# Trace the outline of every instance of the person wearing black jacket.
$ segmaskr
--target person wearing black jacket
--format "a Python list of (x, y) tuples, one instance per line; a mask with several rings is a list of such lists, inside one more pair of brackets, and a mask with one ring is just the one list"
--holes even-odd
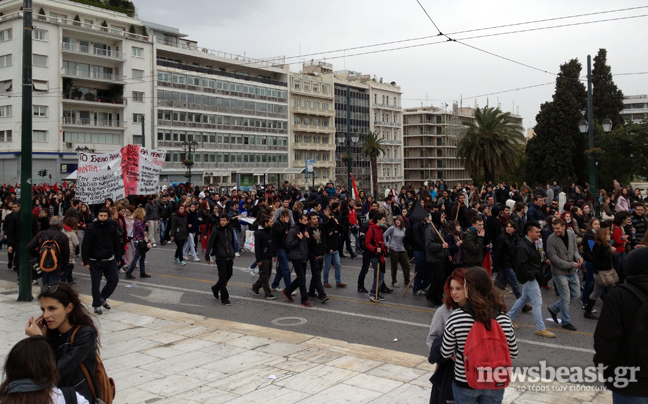
[(594, 244), (596, 233), (601, 229), (600, 220), (593, 217), (589, 222), (586, 230), (583, 236), (582, 245), (582, 251), (583, 249), (582, 257), (584, 261), (584, 267), (586, 272), (585, 276), (585, 280), (582, 292), (582, 309), (585, 310), (589, 301), (589, 296), (593, 289), (594, 285), (594, 273), (592, 251)]
[(229, 225), (229, 217), (225, 214), (221, 214), (218, 227), (213, 227), (208, 241), (205, 255), (205, 259), (209, 265), (211, 256), (215, 256), (218, 273), (218, 282), (211, 288), (215, 298), (218, 299), (220, 294), (221, 303), (230, 307), (229, 294), (227, 288), (227, 284), (233, 273), (233, 264), (235, 259), (233, 230)]
[(309, 226), (306, 228), (309, 234), (308, 241), (308, 252), (312, 276), (309, 288), (309, 297), (318, 297), (321, 303), (325, 303), (329, 299), (324, 290), (322, 283), (322, 272), (324, 256), (329, 251), (327, 241), (327, 232), (322, 227), (319, 222), (319, 214), (312, 210), (308, 215)]
[(415, 259), (415, 270), (413, 288), (413, 295), (424, 295), (425, 293), (424, 289), (429, 285), (428, 279), (427, 281), (429, 265), (426, 256), (425, 235), (427, 227), (431, 227), (429, 220), (427, 217), (421, 221), (416, 222), (412, 225), (413, 239), (413, 251)]
[[(542, 297), (538, 280), (542, 275), (542, 257), (540, 252), (537, 248), (536, 242), (541, 238), (539, 222), (527, 222), (524, 228), (525, 237), (518, 244), (515, 256), (515, 268), (517, 272), (518, 281), (523, 284), (522, 294), (507, 314), (513, 322), (519, 312), (526, 303), (530, 301), (532, 305), (532, 310), (536, 324), (537, 330), (536, 335), (549, 338), (555, 338), (555, 334), (546, 329), (542, 316)], [(519, 327), (514, 324), (514, 328)]]
[[(119, 283), (118, 269), (118, 264), (121, 264), (121, 259), (123, 252), (120, 247), (121, 243), (117, 232), (116, 225), (108, 220), (108, 209), (103, 208), (99, 210), (96, 221), (89, 225), (86, 231), (81, 249), (82, 261), (84, 266), (90, 270), (93, 301), (92, 305), (96, 314), (102, 314), (101, 306), (107, 309), (111, 308), (107, 301), (114, 291)], [(106, 280), (106, 284), (100, 292), (101, 279), (105, 276)]]
[(370, 254), (366, 250), (365, 246), (364, 246), (366, 234), (368, 230), (370, 222), (374, 215), (379, 212), (376, 210), (372, 210), (368, 212), (369, 220), (363, 222), (360, 226), (358, 230), (358, 242), (360, 249), (362, 253), (363, 260), (357, 283), (357, 291), (361, 293), (368, 293), (368, 290), (364, 286), (364, 281), (370, 265)]
[(505, 223), (505, 230), (496, 240), (493, 257), (493, 268), (498, 271), (495, 284), (499, 289), (504, 289), (507, 283), (511, 286), (516, 299), (520, 298), (521, 294), (518, 280), (514, 270), (515, 264), (515, 252), (520, 239), (517, 235), (517, 230), (513, 221), (509, 220)]
[(272, 290), (278, 290), (281, 279), (283, 279), (285, 287), (287, 287), (291, 284), (290, 269), (288, 258), (288, 254), (286, 242), (287, 235), (290, 229), (290, 221), (292, 213), (289, 209), (284, 209), (280, 214), (278, 220), (272, 225), (272, 233), (276, 251), (277, 261), (276, 275), (271, 286)]
[(336, 287), (341, 288), (346, 287), (346, 284), (342, 283), (341, 278), (341, 264), (340, 260), (341, 240), (341, 229), (339, 219), (339, 203), (334, 202), (331, 207), (324, 212), (325, 222), (319, 226), (326, 232), (327, 253), (324, 255), (323, 276), (323, 286), (327, 288), (331, 287), (329, 280), (329, 272), (332, 264), (335, 268), (335, 273)]
[(308, 299), (308, 295), (306, 287), (306, 278), (305, 274), (306, 268), (306, 263), (308, 260), (308, 240), (310, 236), (307, 230), (308, 218), (304, 215), (299, 213), (295, 225), (290, 229), (286, 238), (286, 245), (288, 254), (292, 263), (297, 278), (281, 292), (288, 301), (293, 302), (292, 294), (298, 287), (300, 291), (301, 303), (302, 307), (313, 307)]
[(26, 250), (34, 257), (39, 258), (40, 248), (45, 241), (53, 239), (58, 246), (57, 263), (57, 268), (50, 272), (43, 271), (42, 276), (42, 283), (43, 287), (51, 283), (60, 282), (62, 273), (67, 267), (70, 257), (69, 238), (60, 230), (61, 221), (59, 216), (52, 216), (49, 221), (48, 225), (48, 229), (40, 232), (27, 244)]
[[(21, 205), (17, 202), (13, 202), (12, 207), (12, 212), (5, 217), (4, 228), (8, 253), (13, 255), (13, 270), (18, 272), (20, 261), (20, 240), (21, 234), (20, 211)], [(38, 224), (35, 216), (32, 213), (31, 238), (37, 233)]]
[[(594, 335), (594, 344), (595, 354), (593, 359), (595, 364), (605, 366), (603, 373), (606, 387), (612, 391), (613, 402), (618, 403), (638, 402), (643, 403), (648, 395), (648, 362), (645, 354), (648, 349), (648, 340), (646, 336), (646, 311), (648, 299), (648, 248), (642, 247), (634, 250), (627, 255), (624, 261), (624, 270), (626, 277), (625, 284), (617, 285), (607, 294)], [(617, 376), (626, 378), (618, 381)]]
[(160, 241), (161, 245), (165, 245), (169, 237), (168, 226), (171, 217), (175, 210), (175, 204), (173, 201), (169, 201), (168, 195), (163, 195), (160, 202), (158, 204), (158, 209), (160, 220), (159, 224), (160, 230)]
[(277, 298), (271, 293), (271, 289), (269, 285), (269, 281), (272, 273), (272, 265), (273, 257), (276, 262), (276, 251), (272, 233), (272, 227), (273, 223), (271, 217), (263, 217), (260, 221), (260, 227), (255, 233), (255, 254), (256, 262), (259, 267), (259, 278), (252, 286), (252, 291), (258, 295), (261, 288), (263, 288), (265, 293), (265, 298), (269, 300), (273, 300)]
[(197, 210), (197, 205), (193, 204), (189, 206), (187, 212), (187, 225), (188, 237), (183, 249), (183, 257), (188, 257), (187, 253), (191, 253), (194, 262), (201, 261), (197, 256), (197, 247), (195, 241), (196, 233), (200, 233), (200, 228), (199, 213)]

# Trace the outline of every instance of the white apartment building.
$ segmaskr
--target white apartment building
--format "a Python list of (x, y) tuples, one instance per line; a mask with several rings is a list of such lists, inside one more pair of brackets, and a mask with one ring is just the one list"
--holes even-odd
[[(308, 184), (322, 184), (335, 179), (335, 147), (335, 127), (334, 123), (335, 115), (334, 103), (332, 65), (322, 62), (312, 62), (303, 64), (303, 69), (301, 73), (291, 73), (289, 82), (290, 128), (290, 168), (305, 168), (306, 160), (314, 160), (314, 174), (308, 174)], [(293, 180), (299, 183), (304, 182), (305, 177), (297, 174)]]
[(623, 103), (624, 107), (620, 114), (623, 121), (630, 120), (635, 123), (639, 123), (644, 120), (648, 119), (648, 95), (644, 94), (642, 95), (638, 95), (624, 96)]
[[(154, 79), (154, 104), (156, 120), (156, 135), (153, 146), (167, 151), (167, 160), (161, 174), (160, 183), (188, 181), (189, 171), (183, 161), (192, 160), (191, 182), (247, 187), (261, 183), (278, 183), (300, 172), (305, 168), (289, 168), (288, 152), (288, 73), (282, 58), (263, 60), (219, 52), (199, 47), (195, 41), (188, 40), (178, 29), (146, 22), (154, 41), (156, 75)], [(187, 155), (187, 143), (196, 143), (193, 154)]]
[[(85, 148), (99, 152), (108, 152), (121, 148), (124, 144), (141, 142), (141, 119), (150, 119), (152, 115), (153, 55), (151, 39), (143, 29), (139, 20), (124, 13), (66, 0), (36, 0), (33, 5), (33, 135), (33, 183), (50, 181), (35, 174), (44, 168), (52, 175), (51, 182), (59, 182), (76, 169), (77, 157), (75, 148)], [(0, 81), (0, 182), (15, 183), (20, 181), (20, 170), (22, 55), (22, 0), (5, 0), (0, 3)]]
[(372, 111), (370, 115), (370, 130), (380, 133), (384, 140), (385, 154), (377, 158), (378, 168), (378, 182), (382, 192), (386, 189), (395, 189), (398, 193), (404, 184), (403, 133), (403, 115), (401, 103), (401, 94), (400, 87), (394, 82), (390, 84), (372, 80), (367, 82), (370, 90), (370, 106)]

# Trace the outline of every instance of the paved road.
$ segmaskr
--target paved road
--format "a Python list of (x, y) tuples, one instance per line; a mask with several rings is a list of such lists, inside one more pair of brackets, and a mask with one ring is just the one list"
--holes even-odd
[[(427, 356), (426, 337), (434, 311), (423, 296), (413, 296), (410, 290), (403, 298), (403, 287), (396, 289), (381, 305), (370, 302), (367, 295), (356, 292), (356, 282), (362, 259), (342, 259), (342, 279), (349, 287), (328, 289), (329, 301), (323, 304), (313, 300), (313, 309), (301, 308), (297, 302), (289, 304), (278, 291), (276, 301), (268, 301), (250, 291), (250, 285), (256, 279), (246, 270), (253, 260), (253, 254), (245, 253), (235, 260), (234, 274), (229, 287), (233, 306), (223, 306), (213, 298), (209, 287), (217, 280), (216, 268), (201, 262), (189, 262), (183, 267), (173, 261), (175, 246), (165, 245), (151, 250), (148, 254), (147, 272), (154, 276), (150, 279), (129, 281), (122, 278), (114, 295), (115, 299), (211, 317), (288, 330)], [(532, 366), (545, 359), (548, 366), (592, 366), (592, 335), (597, 322), (584, 319), (578, 303), (572, 305), (572, 322), (578, 329), (577, 333), (566, 331), (549, 321), (546, 325), (558, 335), (556, 339), (537, 338), (533, 317), (529, 314), (520, 314), (517, 320), (522, 327), (517, 333), (521, 356), (514, 362), (514, 366)], [(77, 289), (82, 293), (90, 294), (89, 274), (78, 263), (74, 272), (78, 283)], [(0, 279), (15, 280), (14, 272), (6, 269), (6, 249), (0, 253)], [(542, 290), (544, 302), (552, 302), (556, 299), (553, 290)], [(506, 305), (511, 306), (515, 300), (509, 298)], [(372, 277), (367, 277), (365, 286), (369, 286)], [(543, 308), (544, 319), (549, 317), (547, 310)], [(331, 271), (331, 281), (335, 280)]]

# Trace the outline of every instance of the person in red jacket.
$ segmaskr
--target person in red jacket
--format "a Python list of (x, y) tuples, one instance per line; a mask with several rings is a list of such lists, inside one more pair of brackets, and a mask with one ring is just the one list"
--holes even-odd
[(628, 241), (630, 236), (625, 232), (625, 228), (631, 221), (631, 212), (623, 211), (615, 214), (612, 227), (612, 240), (614, 241), (613, 246), (616, 250), (616, 254), (614, 254), (613, 261), (614, 268), (619, 276), (622, 283), (625, 279), (625, 275), (621, 269), (622, 262), (626, 255), (627, 250), (626, 246), (629, 246)]
[(378, 299), (377, 301), (384, 300), (384, 297), (378, 295), (376, 290), (377, 284), (382, 285), (384, 281), (385, 267), (385, 249), (383, 233), (383, 229), (386, 225), (386, 219), (383, 213), (376, 213), (373, 217), (366, 234), (365, 239), (365, 247), (370, 258), (370, 262), (374, 271), (374, 276), (369, 297), (374, 302)]

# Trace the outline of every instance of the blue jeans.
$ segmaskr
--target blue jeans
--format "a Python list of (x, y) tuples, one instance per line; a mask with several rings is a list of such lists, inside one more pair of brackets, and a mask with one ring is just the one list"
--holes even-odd
[[(377, 285), (376, 278), (378, 271), (378, 284), (380, 288), (384, 281), (385, 269), (385, 264), (379, 262), (379, 258), (370, 258), (370, 262), (373, 268), (374, 274), (373, 280), (370, 292), (371, 295), (375, 296), (376, 292), (376, 283)], [(380, 263), (380, 271), (377, 270)]]
[(74, 268), (74, 264), (73, 263), (69, 263), (61, 275), (61, 280), (68, 283), (73, 282), (73, 280), (72, 273)]
[(526, 303), (531, 302), (533, 314), (537, 329), (540, 331), (546, 329), (542, 316), (542, 297), (538, 281), (534, 280), (533, 281), (529, 281), (523, 284), (522, 292), (520, 298), (516, 301), (511, 309), (507, 314), (512, 321), (514, 320), (519, 312)]
[(127, 274), (131, 275), (134, 270), (136, 265), (139, 259), (139, 270), (142, 275), (146, 273), (145, 269), (145, 265), (146, 253), (142, 253), (142, 251), (138, 244), (135, 244), (135, 254), (133, 259), (130, 264), (128, 271), (127, 269)]
[(593, 264), (590, 262), (584, 261), (584, 265), (587, 272), (586, 271), (585, 283), (583, 288), (582, 301), (582, 305), (587, 305), (589, 301), (589, 296), (593, 290), (594, 284), (594, 275)]
[(166, 238), (165, 239), (166, 231), (169, 221), (169, 219), (160, 219), (160, 243), (165, 242)]
[(190, 252), (193, 258), (197, 258), (195, 242), (195, 233), (189, 233), (189, 236), (187, 240), (183, 249), (183, 256), (188, 256), (186, 255)]
[(336, 284), (341, 284), (341, 264), (340, 260), (339, 251), (333, 251), (335, 252), (325, 254), (324, 259), (323, 277), (324, 283), (329, 283), (329, 273), (332, 263), (335, 268), (335, 276)]
[(501, 404), (503, 400), (505, 389), (492, 389), (476, 390), (460, 387), (453, 381), (452, 387), (455, 404)]
[(290, 268), (286, 250), (282, 249), (276, 249), (277, 257), (276, 274), (272, 284), (272, 289), (278, 289), (281, 279), (284, 279), (284, 284), (287, 288), (291, 283)]
[(62, 271), (55, 269), (54, 271), (48, 272), (43, 271), (42, 274), (42, 285), (44, 288), (47, 284), (59, 282), (61, 278)]
[(648, 397), (638, 397), (625, 395), (612, 391), (613, 404), (648, 404)]
[(234, 248), (234, 252), (237, 253), (239, 252), (238, 239), (238, 232), (237, 230), (233, 230)]
[(359, 233), (357, 225), (355, 233), (350, 230), (349, 231), (349, 240), (351, 239), (351, 235), (353, 235), (355, 242), (355, 252), (359, 254), (362, 253), (362, 252), (359, 247), (360, 247), (359, 238)]
[(560, 299), (550, 307), (552, 312), (556, 313), (560, 310), (562, 321), (561, 325), (570, 324), (570, 305), (571, 301), (577, 299), (579, 296), (579, 280), (577, 274), (571, 275), (553, 275), (554, 281), (555, 282)]
[(514, 271), (512, 268), (501, 268), (497, 275), (496, 280), (496, 284), (498, 284), (505, 288), (507, 283), (510, 285), (517, 300), (521, 297), (521, 294), (518, 280)]

